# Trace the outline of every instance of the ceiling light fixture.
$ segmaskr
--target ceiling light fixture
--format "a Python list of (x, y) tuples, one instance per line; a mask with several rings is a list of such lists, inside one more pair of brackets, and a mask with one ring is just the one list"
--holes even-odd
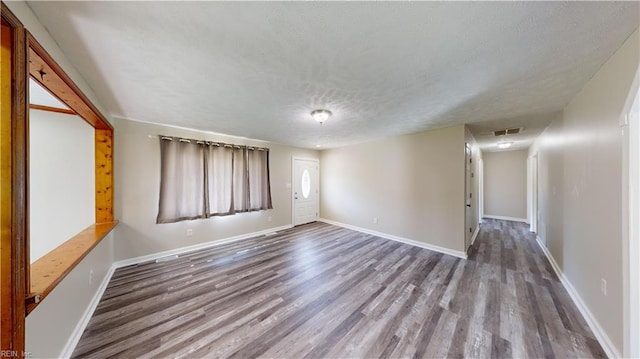
[(332, 112), (328, 110), (322, 109), (318, 109), (311, 112), (311, 115), (314, 119), (315, 120), (321, 124), (327, 120), (332, 114)]
[(505, 149), (511, 147), (511, 144), (512, 146), (513, 142), (501, 142), (496, 145), (501, 149)]

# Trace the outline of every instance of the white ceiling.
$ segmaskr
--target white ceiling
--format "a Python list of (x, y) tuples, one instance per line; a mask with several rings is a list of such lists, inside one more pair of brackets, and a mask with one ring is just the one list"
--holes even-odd
[[(30, 7), (92, 87), (113, 116), (142, 121), (174, 125), (310, 148), (339, 146), (451, 125), (501, 119), (524, 121), (527, 128), (541, 127), (537, 115), (561, 110), (639, 24), (639, 2), (80, 2), (30, 2)], [(322, 125), (313, 121), (308, 112), (318, 108), (330, 109), (335, 115)], [(536, 126), (528, 126), (527, 119), (536, 118)]]
[(44, 89), (39, 83), (30, 78), (29, 81), (29, 104), (33, 104), (63, 109), (69, 109), (69, 107), (51, 94), (48, 90)]

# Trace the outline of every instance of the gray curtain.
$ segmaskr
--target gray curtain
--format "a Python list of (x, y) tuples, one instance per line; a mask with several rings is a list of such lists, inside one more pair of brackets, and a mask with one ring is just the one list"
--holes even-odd
[(271, 209), (272, 207), (270, 188), (269, 167), (269, 151), (258, 149), (248, 148), (247, 151), (248, 162), (249, 196), (249, 210), (260, 210)]
[(234, 212), (246, 212), (248, 209), (248, 180), (246, 154), (246, 147), (242, 146), (235, 146), (233, 152), (233, 167), (234, 185), (233, 189), (234, 207)]
[(161, 179), (159, 205), (157, 223), (170, 223), (185, 220), (232, 214), (250, 211), (272, 209), (269, 172), (269, 150), (242, 146), (214, 143), (161, 136), (160, 142), (161, 156)]
[(201, 218), (205, 211), (205, 185), (204, 146), (193, 141), (176, 139), (168, 140), (162, 138), (160, 142), (161, 156), (161, 173), (159, 207), (159, 212), (157, 218), (157, 223), (168, 223), (191, 219)]
[(234, 152), (233, 147), (217, 144), (208, 144), (205, 148), (205, 172), (207, 188), (204, 193), (206, 197), (205, 202), (207, 206), (206, 212), (207, 216), (230, 214), (234, 212), (233, 181), (234, 183), (233, 168)]

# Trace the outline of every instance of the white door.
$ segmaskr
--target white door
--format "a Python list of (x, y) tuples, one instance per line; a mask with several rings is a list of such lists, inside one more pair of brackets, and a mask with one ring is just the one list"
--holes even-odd
[(319, 205), (318, 193), (319, 165), (318, 160), (312, 159), (307, 159), (293, 158), (293, 190), (292, 197), (293, 205), (293, 224), (294, 226), (316, 221), (318, 218), (318, 203)]
[[(537, 233), (538, 231), (539, 212), (538, 207), (538, 157), (537, 152), (531, 159), (531, 180), (532, 184), (531, 205), (531, 218), (530, 231)], [(543, 240), (545, 238), (540, 238)]]
[(473, 233), (473, 229), (476, 224), (473, 218), (472, 199), (473, 192), (472, 185), (472, 157), (471, 150), (468, 145), (465, 145), (465, 244), (467, 249), (471, 244), (471, 240)]
[(484, 169), (483, 160), (479, 159), (477, 168), (478, 182), (478, 222), (481, 223), (484, 216)]
[[(636, 86), (636, 95), (628, 115), (628, 128), (626, 138), (627, 143), (628, 171), (625, 175), (628, 185), (628, 189), (626, 195), (628, 199), (628, 222), (629, 226), (628, 231), (629, 245), (628, 249), (629, 273), (629, 303), (627, 306), (629, 309), (629, 332), (627, 340), (629, 348), (627, 356), (634, 358), (640, 357), (640, 341), (632, 338), (640, 338), (640, 92)], [(635, 81), (637, 84), (640, 74), (638, 74)]]

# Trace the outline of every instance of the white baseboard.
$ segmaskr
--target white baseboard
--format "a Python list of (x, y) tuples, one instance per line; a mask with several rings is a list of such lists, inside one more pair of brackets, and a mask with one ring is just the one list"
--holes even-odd
[(551, 264), (556, 274), (567, 291), (575, 304), (585, 319), (596, 338), (609, 358), (621, 358), (620, 354), (606, 333), (597, 320), (593, 315), (569, 280), (558, 266), (555, 260), (547, 248), (542, 242), (539, 236), (536, 236), (536, 240), (539, 246), (543, 251)]
[(118, 268), (150, 261), (169, 256), (178, 255), (198, 250), (204, 249), (238, 241), (272, 233), (275, 232), (292, 228), (293, 226), (289, 224), (283, 226), (271, 228), (260, 231), (245, 234), (212, 241), (165, 251), (150, 254), (123, 260), (118, 261), (113, 264)]
[(511, 221), (528, 223), (527, 222), (527, 219), (522, 218), (510, 217), (506, 216), (502, 216), (490, 215), (484, 214), (483, 217), (484, 218), (494, 219)]
[(477, 238), (480, 229), (480, 225), (477, 225), (475, 230), (472, 236), (470, 245), (472, 246)]
[(102, 297), (114, 272), (115, 272), (116, 267), (113, 263), (101, 283), (90, 302), (80, 320), (77, 324), (63, 349), (60, 355), (60, 358), (70, 358), (77, 345)]
[(467, 254), (462, 251), (458, 251), (409, 239), (375, 231), (364, 228), (342, 223), (331, 220), (320, 218), (319, 221), (356, 231), (403, 243), (434, 251), (453, 256), (465, 259), (467, 259)]

